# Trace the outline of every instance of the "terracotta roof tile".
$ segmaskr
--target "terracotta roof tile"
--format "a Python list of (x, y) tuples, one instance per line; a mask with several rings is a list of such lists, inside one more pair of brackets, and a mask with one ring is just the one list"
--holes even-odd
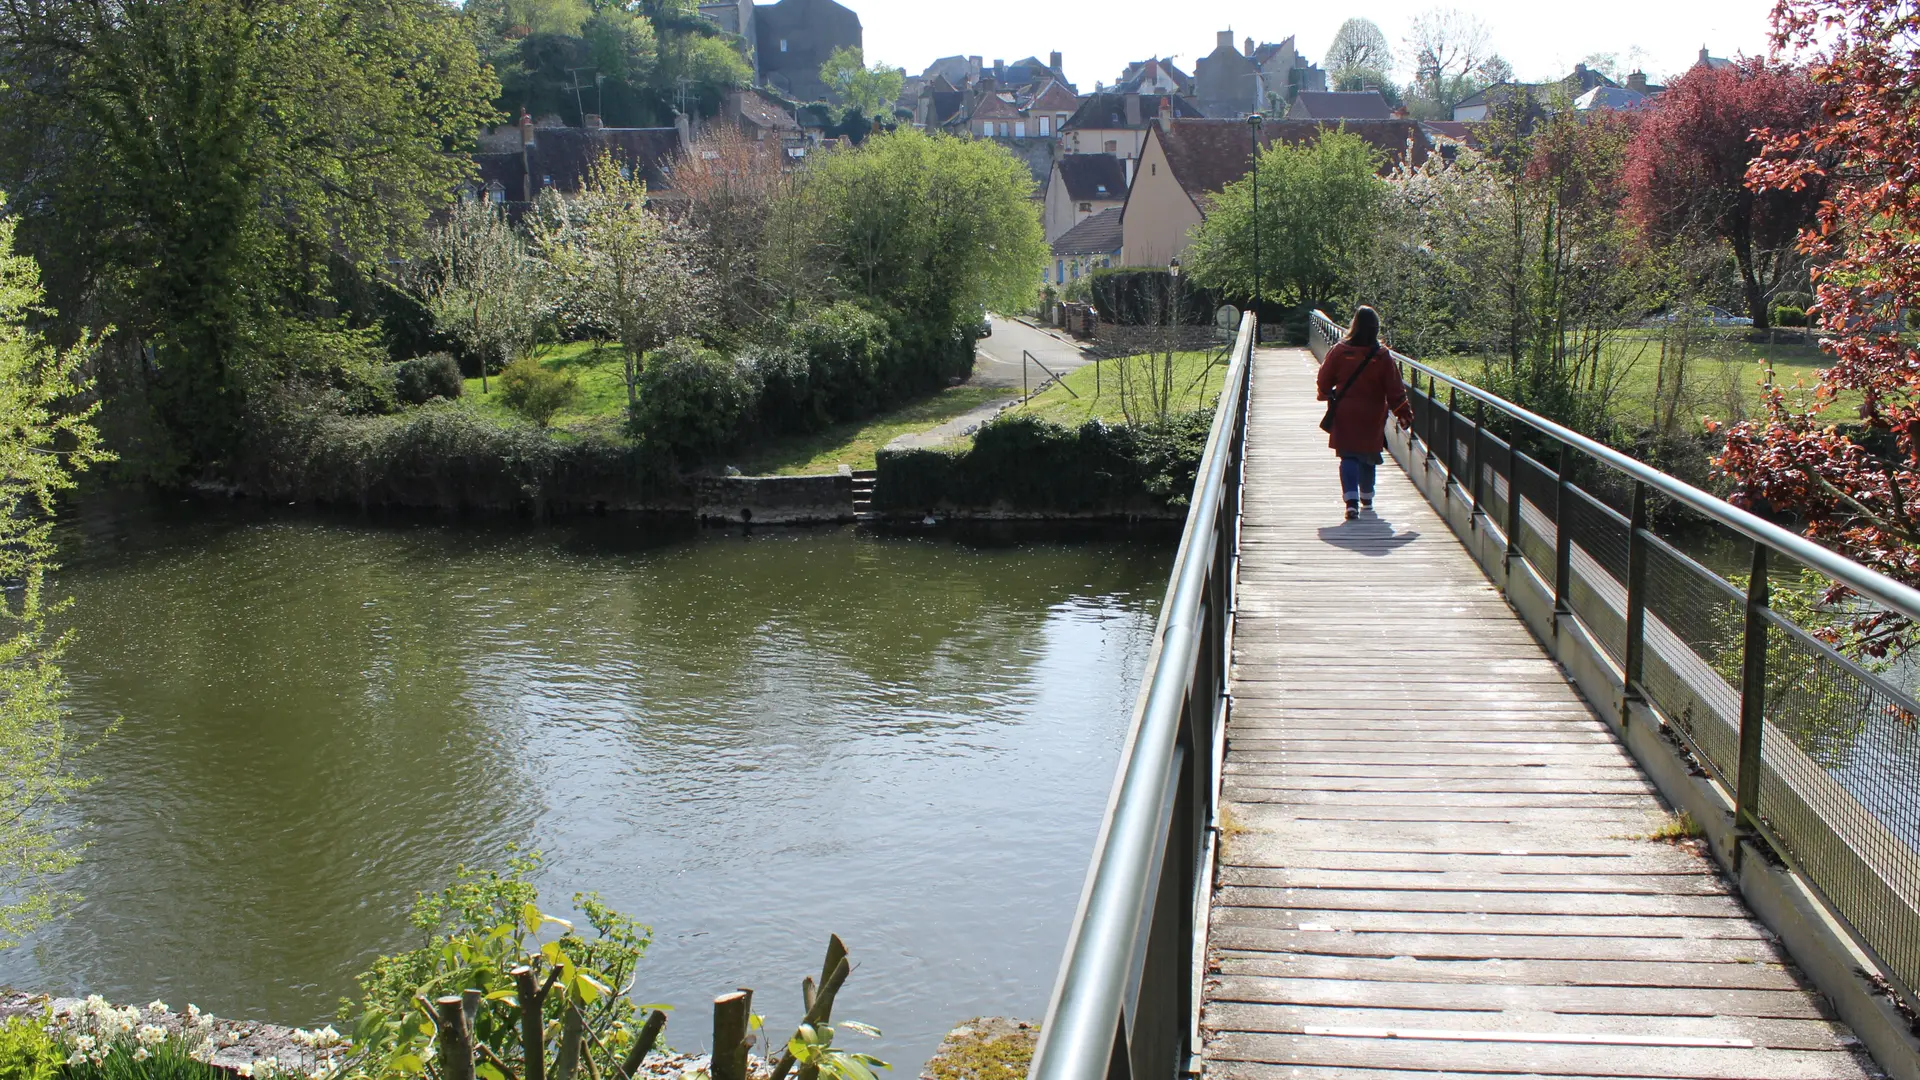
[[(1183, 189), (1199, 203), (1248, 173), (1251, 160), (1251, 139), (1246, 121), (1226, 119), (1175, 120), (1170, 131), (1158, 133), (1171, 170)], [(1261, 145), (1265, 147), (1277, 142), (1300, 144), (1316, 138), (1324, 131), (1343, 130), (1361, 137), (1396, 163), (1405, 157), (1411, 144), (1414, 165), (1423, 164), (1432, 146), (1419, 122), (1407, 120), (1328, 122), (1288, 120), (1268, 123), (1261, 128)]]

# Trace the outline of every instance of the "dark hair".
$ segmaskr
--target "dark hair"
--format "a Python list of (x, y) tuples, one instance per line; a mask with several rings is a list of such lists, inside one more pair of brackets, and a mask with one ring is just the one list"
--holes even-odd
[(1348, 344), (1370, 349), (1378, 345), (1380, 321), (1378, 314), (1372, 307), (1362, 305), (1356, 308), (1349, 328), (1344, 340)]

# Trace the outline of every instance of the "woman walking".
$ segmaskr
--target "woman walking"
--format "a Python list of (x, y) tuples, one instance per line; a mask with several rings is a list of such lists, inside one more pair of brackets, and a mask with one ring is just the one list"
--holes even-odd
[(1375, 488), (1376, 469), (1383, 457), (1385, 420), (1390, 410), (1402, 427), (1412, 427), (1413, 417), (1405, 386), (1385, 346), (1379, 341), (1379, 318), (1376, 310), (1363, 305), (1356, 310), (1346, 336), (1329, 349), (1318, 372), (1318, 399), (1330, 402), (1322, 427), (1329, 432), (1329, 444), (1340, 459), (1339, 473), (1348, 521), (1358, 518), (1363, 510), (1371, 511)]

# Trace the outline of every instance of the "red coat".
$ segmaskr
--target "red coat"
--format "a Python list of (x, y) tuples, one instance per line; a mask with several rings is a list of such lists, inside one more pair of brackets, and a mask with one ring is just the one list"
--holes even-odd
[[(1413, 417), (1405, 386), (1387, 348), (1383, 345), (1366, 365), (1366, 369), (1340, 399), (1328, 445), (1339, 453), (1379, 454), (1384, 451), (1384, 426), (1390, 409), (1405, 425), (1411, 426)], [(1331, 400), (1372, 350), (1341, 342), (1330, 348), (1318, 372), (1318, 400)]]

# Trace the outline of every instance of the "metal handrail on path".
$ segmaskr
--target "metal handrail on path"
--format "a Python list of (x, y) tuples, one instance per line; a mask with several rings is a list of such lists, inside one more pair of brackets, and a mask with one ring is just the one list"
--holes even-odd
[(1196, 1011), (1197, 951), (1204, 936), (1204, 904), (1214, 848), (1222, 729), (1226, 719), (1245, 442), (1254, 328), (1249, 315), (1242, 320), (1202, 459), (1151, 655), (1062, 964), (1029, 1074), (1032, 1080), (1118, 1080), (1130, 1077), (1170, 1078), (1188, 1069), (1199, 1049)]
[[(1499, 529), (1511, 592), (1516, 574), (1529, 567), (1552, 600), (1554, 627), (1575, 619), (1614, 666), (1627, 700), (1653, 708), (1732, 795), (1736, 825), (1794, 864), (1909, 999), (1920, 984), (1920, 810), (1909, 796), (1920, 787), (1920, 704), (1906, 691), (1832, 648), (1775, 608), (1769, 578), (1798, 563), (1886, 609), (1920, 621), (1920, 592), (1581, 434), (1395, 350), (1388, 352), (1411, 378), (1416, 417), (1412, 436), (1425, 446), (1425, 468), (1443, 470), (1440, 499), (1458, 499), (1474, 530)], [(1747, 578), (1742, 589), (1664, 539), (1655, 530), (1648, 502), (1656, 493), (1751, 544)], [(1617, 510), (1574, 481), (1585, 461), (1631, 483), (1627, 511)], [(1321, 358), (1345, 330), (1318, 311), (1312, 313), (1310, 345)], [(1523, 452), (1522, 443), (1551, 446), (1550, 465)], [(1505, 439), (1488, 430), (1493, 418), (1504, 418)]]

